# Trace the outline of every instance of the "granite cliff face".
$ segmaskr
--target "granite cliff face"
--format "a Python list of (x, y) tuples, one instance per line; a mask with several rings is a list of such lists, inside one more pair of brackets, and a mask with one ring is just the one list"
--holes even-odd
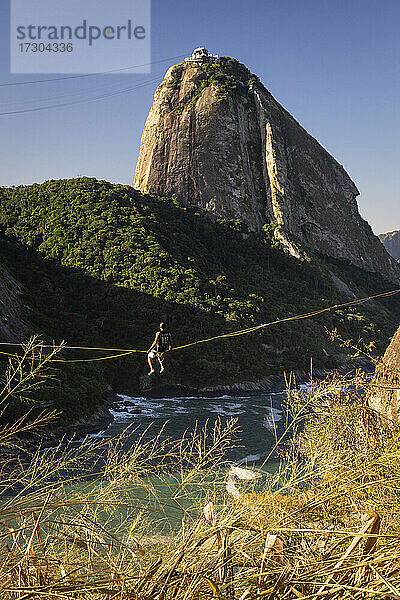
[(389, 254), (396, 260), (400, 260), (400, 231), (396, 230), (388, 233), (382, 234), (378, 236), (381, 241)]
[(400, 282), (400, 268), (388, 254), (365, 220), (359, 214), (356, 199), (359, 191), (344, 169), (273, 97), (248, 69), (233, 59), (224, 57), (212, 62), (186, 61), (170, 68), (155, 94), (154, 101), (145, 125), (133, 186), (142, 191), (176, 198), (186, 204), (200, 207), (219, 217), (243, 220), (254, 231), (267, 224), (285, 250), (298, 258), (307, 249), (348, 261), (368, 271), (381, 273), (388, 280)]

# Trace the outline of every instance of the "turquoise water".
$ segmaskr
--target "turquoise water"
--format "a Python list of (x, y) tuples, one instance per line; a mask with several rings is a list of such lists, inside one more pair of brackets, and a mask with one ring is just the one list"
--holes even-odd
[[(236, 419), (238, 428), (234, 443), (218, 466), (209, 471), (190, 472), (190, 482), (186, 481), (187, 472), (152, 471), (152, 475), (139, 481), (134, 479), (114, 495), (119, 501), (114, 511), (104, 511), (104, 518), (99, 515), (101, 521), (114, 531), (118, 530), (118, 524), (122, 524), (122, 528), (139, 514), (148, 524), (148, 530), (156, 535), (176, 533), (183, 525), (199, 519), (203, 508), (211, 498), (217, 503), (228, 495), (232, 496), (253, 489), (261, 489), (267, 478), (277, 471), (280, 463), (273, 449), (287, 427), (282, 404), (285, 398), (284, 393), (270, 393), (253, 396), (223, 396), (215, 398), (183, 397), (153, 399), (142, 397), (130, 397), (122, 395), (112, 410), (114, 421), (107, 429), (89, 437), (98, 438), (115, 438), (129, 426), (134, 429), (134, 435), (125, 437), (122, 448), (130, 446), (143, 432), (145, 440), (155, 438), (161, 431), (161, 437), (178, 440), (187, 432), (198, 431), (206, 425), (209, 431), (219, 419), (223, 424), (230, 419)], [(99, 498), (104, 498), (113, 493), (113, 481), (104, 479), (87, 483), (84, 487)], [(70, 491), (74, 493), (83, 489), (82, 484), (76, 484)]]
[[(285, 393), (270, 393), (253, 396), (223, 396), (215, 398), (182, 397), (153, 399), (141, 397), (120, 396), (120, 400), (112, 410), (114, 421), (107, 429), (95, 435), (103, 437), (112, 437), (120, 433), (123, 429), (132, 424), (141, 431), (145, 431), (150, 426), (147, 437), (155, 436), (162, 428), (164, 437), (180, 439), (184, 432), (207, 424), (210, 428), (218, 418), (225, 421), (231, 418), (237, 419), (238, 431), (235, 441), (235, 447), (229, 451), (226, 459), (237, 464), (245, 464), (262, 463), (268, 455), (285, 428), (285, 419), (282, 407), (282, 403), (285, 397)], [(135, 414), (135, 410), (140, 410), (140, 414)]]

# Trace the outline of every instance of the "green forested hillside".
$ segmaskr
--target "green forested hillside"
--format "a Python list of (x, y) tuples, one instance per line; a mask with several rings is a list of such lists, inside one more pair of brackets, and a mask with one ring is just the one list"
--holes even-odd
[[(23, 316), (31, 329), (47, 339), (64, 339), (72, 345), (148, 348), (159, 322), (168, 321), (175, 345), (347, 300), (334, 285), (328, 268), (348, 283), (357, 294), (366, 295), (395, 287), (375, 275), (367, 274), (348, 265), (316, 257), (300, 263), (272, 246), (267, 233), (249, 233), (242, 224), (218, 221), (193, 210), (179, 206), (176, 201), (141, 194), (130, 187), (87, 178), (79, 178), (11, 188), (0, 188), (0, 209), (1, 257), (6, 267), (25, 286), (26, 312)], [(330, 345), (325, 330), (337, 327), (344, 336), (386, 341), (396, 327), (400, 301), (394, 298), (304, 321), (268, 329), (261, 333), (200, 346), (171, 354), (164, 382), (196, 387), (252, 380), (287, 369), (307, 369), (312, 356), (314, 365), (330, 367), (336, 364), (335, 350)], [(117, 391), (138, 389), (140, 375), (146, 373), (145, 355), (134, 356), (85, 367), (72, 365), (67, 369), (72, 388), (78, 380), (89, 398), (92, 381), (99, 396), (99, 386), (108, 381)], [(68, 406), (74, 405), (74, 398), (68, 398)]]

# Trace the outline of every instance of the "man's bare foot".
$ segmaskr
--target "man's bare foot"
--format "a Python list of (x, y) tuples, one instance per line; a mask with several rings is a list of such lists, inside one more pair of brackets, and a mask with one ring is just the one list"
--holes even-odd
[(149, 376), (155, 372), (154, 370), (155, 369), (151, 370), (148, 374)]

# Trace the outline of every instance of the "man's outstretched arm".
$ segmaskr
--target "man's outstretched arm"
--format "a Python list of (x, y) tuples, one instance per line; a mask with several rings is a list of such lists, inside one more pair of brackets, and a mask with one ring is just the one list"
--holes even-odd
[(150, 352), (154, 347), (155, 349), (155, 347), (158, 341), (159, 333), (158, 331), (153, 342), (149, 350)]

